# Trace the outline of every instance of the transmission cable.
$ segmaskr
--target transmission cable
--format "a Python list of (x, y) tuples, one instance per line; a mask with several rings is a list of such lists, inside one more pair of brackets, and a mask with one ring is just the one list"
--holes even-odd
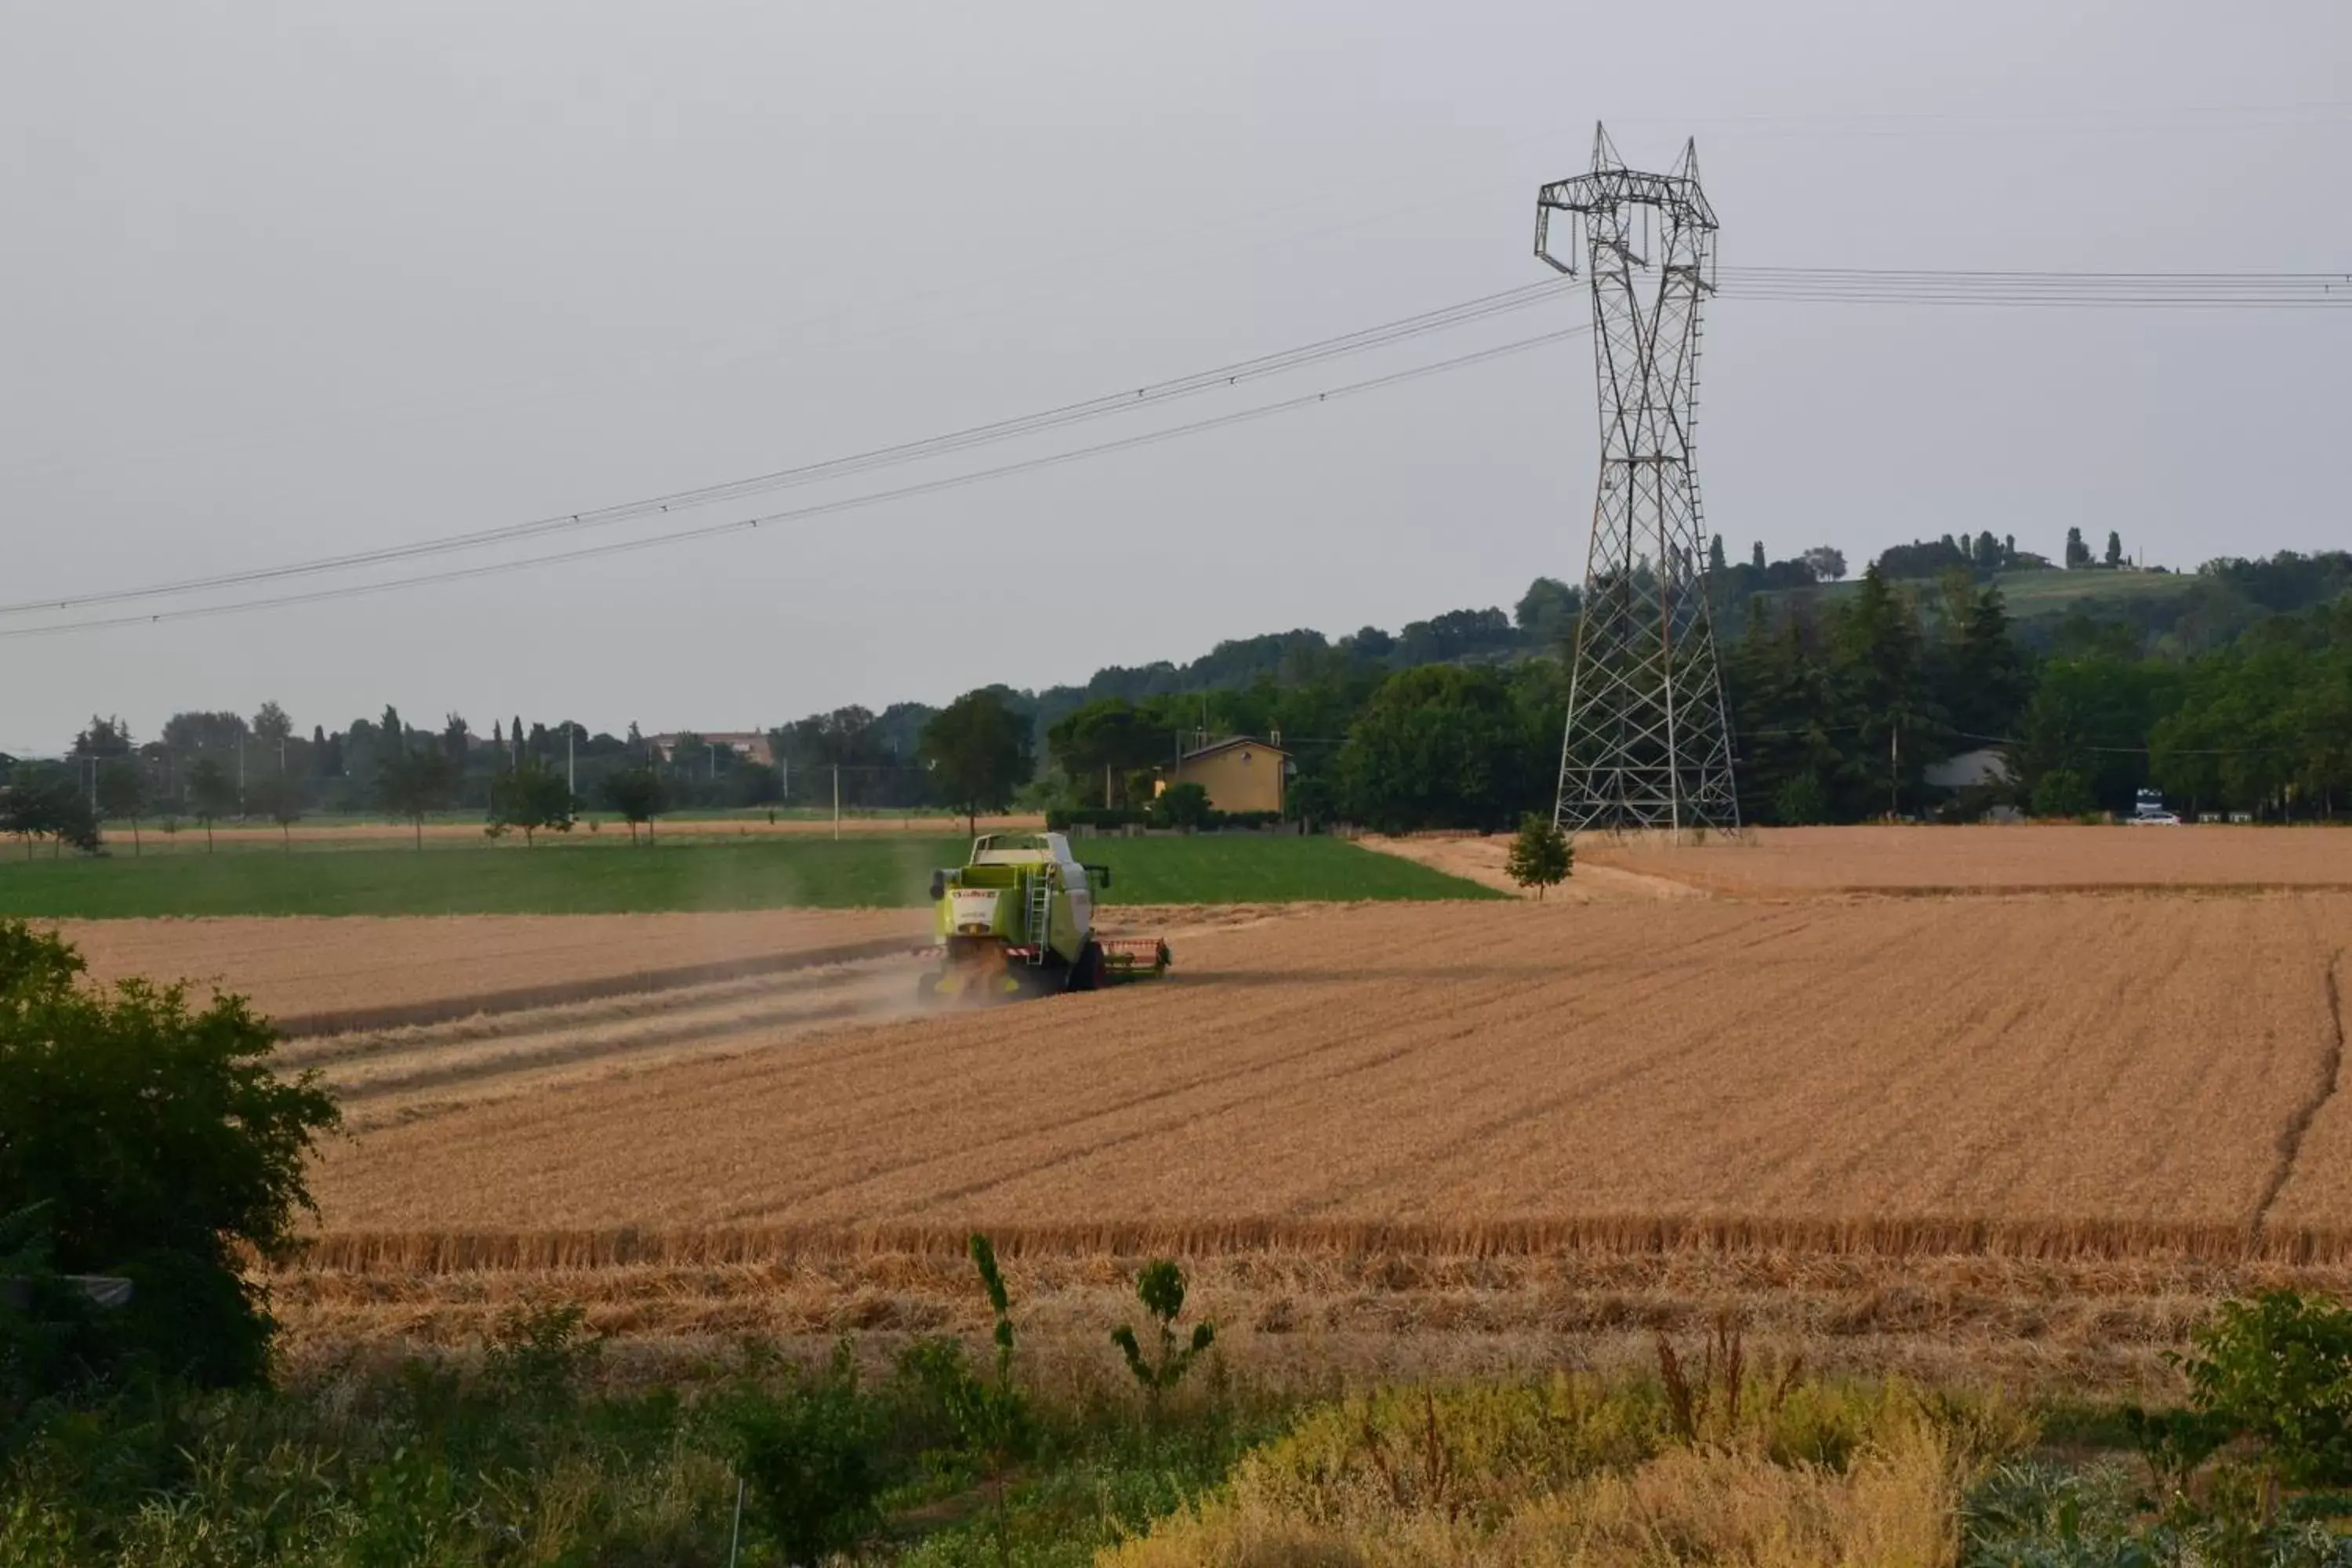
[[(885, 469), (1244, 384), (1528, 309), (1577, 289), (1580, 279), (1550, 279), (1134, 389), (770, 473), (505, 526), (341, 554), (125, 588), (0, 604), (0, 616), (70, 610), (362, 568), (598, 528), (788, 488)], [(2181, 272), (2178, 273), (1745, 267), (1727, 267), (1717, 286), (1731, 298), (1779, 301), (2092, 308), (2336, 308), (2352, 304), (2352, 273)], [(139, 616), (93, 624), (114, 625), (157, 618)]]
[[(582, 531), (908, 464), (1240, 384), (1529, 308), (1576, 290), (1579, 279), (1553, 279), (1475, 298), (1388, 322), (1136, 388), (815, 463), (520, 523), (331, 556), (118, 589), (0, 604), (0, 616), (75, 609), (329, 573), (481, 548), (548, 534)], [(2352, 305), (2352, 273), (2161, 273), (1748, 267), (1725, 267), (1717, 279), (1727, 298), (1780, 301), (2094, 308), (2336, 308)]]
[(2352, 306), (2352, 273), (2158, 273), (1750, 267), (1727, 265), (1718, 269), (1717, 289), (1726, 298), (1853, 303), (2148, 309), (2338, 309)]
[(1511, 341), (1444, 360), (1189, 423), (986, 468), (848, 498), (646, 537), (614, 541), (562, 552), (371, 583), (361, 583), (216, 605), (0, 630), (1, 640), (195, 619), (364, 595), (604, 557), (755, 530), (762, 526), (828, 515), (948, 490), (1243, 424), (1491, 362), (1590, 333), (1590, 325), (1579, 325)]
[(515, 524), (327, 557), (112, 590), (0, 604), (0, 616), (74, 609), (320, 574), (495, 545), (551, 533), (585, 530), (910, 463), (1230, 387), (1530, 308), (1571, 289), (1570, 280), (1546, 279), (1316, 342), (1146, 385), (932, 437), (746, 478)]

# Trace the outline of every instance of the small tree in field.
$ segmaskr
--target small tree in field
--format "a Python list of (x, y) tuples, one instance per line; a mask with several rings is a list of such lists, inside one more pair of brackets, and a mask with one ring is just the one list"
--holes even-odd
[(603, 782), (600, 792), (605, 805), (623, 816), (629, 826), (633, 845), (637, 841), (637, 826), (646, 825), (648, 841), (652, 838), (654, 819), (665, 807), (665, 795), (659, 778), (650, 768), (635, 768), (610, 774)]
[(491, 787), (490, 822), (494, 828), (518, 828), (525, 834), (527, 848), (534, 844), (537, 830), (568, 832), (573, 825), (576, 802), (565, 780), (536, 757), (526, 756), (519, 764), (495, 778)]
[(1507, 873), (1520, 887), (1535, 887), (1540, 902), (1547, 889), (1566, 879), (1572, 870), (1572, 848), (1566, 837), (1549, 818), (1530, 812), (1524, 816), (1505, 864)]
[(211, 757), (199, 758), (187, 771), (186, 781), (190, 811), (205, 827), (208, 854), (214, 850), (213, 828), (216, 819), (235, 810), (237, 800), (237, 787), (222, 764)]
[(1148, 1261), (1138, 1279), (1137, 1296), (1153, 1321), (1154, 1353), (1147, 1359), (1134, 1329), (1125, 1324), (1113, 1329), (1110, 1336), (1144, 1395), (1148, 1420), (1156, 1425), (1163, 1395), (1181, 1380), (1194, 1361), (1213, 1345), (1215, 1326), (1205, 1321), (1195, 1324), (1189, 1337), (1180, 1342), (1173, 1323), (1183, 1309), (1187, 1285), (1181, 1267), (1169, 1258)]
[(455, 770), (445, 752), (437, 744), (414, 750), (403, 748), (385, 760), (379, 770), (378, 793), (384, 806), (395, 816), (409, 819), (415, 826), (416, 849), (422, 850), (422, 822), (427, 814), (446, 807), (455, 786)]
[(282, 774), (259, 780), (248, 793), (250, 805), (280, 826), (282, 845), (290, 853), (290, 825), (302, 816), (301, 790), (296, 781)]
[(97, 792), (100, 813), (109, 819), (129, 821), (133, 828), (134, 858), (141, 853), (140, 822), (146, 807), (148, 796), (144, 775), (136, 763), (123, 758), (100, 763), (97, 778)]

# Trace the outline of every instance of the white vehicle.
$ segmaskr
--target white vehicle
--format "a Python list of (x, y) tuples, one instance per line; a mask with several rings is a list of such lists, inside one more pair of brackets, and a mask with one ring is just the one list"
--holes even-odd
[(2126, 820), (2130, 826), (2181, 826), (2181, 820), (2177, 815), (2168, 810), (2159, 809), (2152, 811), (2143, 810), (2137, 811)]

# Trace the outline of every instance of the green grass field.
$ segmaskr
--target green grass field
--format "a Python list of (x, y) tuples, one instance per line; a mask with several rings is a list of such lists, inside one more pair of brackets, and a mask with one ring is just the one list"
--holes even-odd
[[(920, 906), (930, 868), (961, 863), (969, 843), (961, 838), (870, 835), (840, 842), (773, 838), (632, 848), (625, 842), (543, 844), (538, 847), (383, 848), (131, 858), (0, 859), (0, 915), (102, 919), (168, 916), (637, 912), (795, 907)], [(1491, 890), (1339, 839), (1242, 836), (1081, 841), (1081, 858), (1112, 868), (1108, 903), (1208, 903), (1497, 898)]]

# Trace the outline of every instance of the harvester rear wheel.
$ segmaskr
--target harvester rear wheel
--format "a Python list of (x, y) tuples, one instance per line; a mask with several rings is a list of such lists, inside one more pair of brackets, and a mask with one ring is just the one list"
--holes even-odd
[(1106, 961), (1103, 950), (1098, 942), (1089, 939), (1083, 946), (1076, 961), (1069, 969), (1066, 988), (1073, 992), (1087, 992), (1101, 988), (1105, 983)]

